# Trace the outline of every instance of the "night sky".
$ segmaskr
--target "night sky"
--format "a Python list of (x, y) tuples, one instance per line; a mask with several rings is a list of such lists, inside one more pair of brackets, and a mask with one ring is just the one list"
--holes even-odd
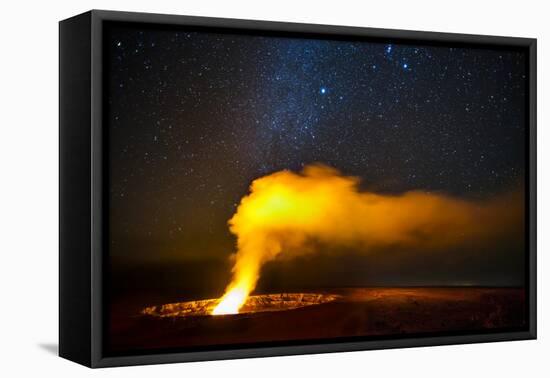
[[(226, 224), (253, 179), (283, 169), (300, 170), (305, 164), (321, 162), (362, 179), (364, 189), (385, 193), (398, 193), (413, 189), (440, 192), (463, 198), (485, 199), (521, 186), (525, 178), (526, 58), (523, 52), (475, 48), (408, 45), (391, 42), (338, 41), (153, 29), (130, 26), (111, 26), (106, 38), (107, 85), (108, 99), (106, 118), (110, 132), (110, 256), (123, 265), (138, 261), (217, 261), (226, 269), (225, 261), (234, 248), (234, 240)], [(472, 269), (458, 269), (454, 280), (482, 280), (486, 276), (505, 283), (522, 282), (522, 241), (513, 252), (486, 258)], [(421, 279), (440, 282), (445, 273), (437, 272)], [(484, 267), (496, 265), (498, 271), (491, 276)], [(229, 272), (215, 286), (223, 289)], [(342, 276), (350, 274), (340, 267)]]

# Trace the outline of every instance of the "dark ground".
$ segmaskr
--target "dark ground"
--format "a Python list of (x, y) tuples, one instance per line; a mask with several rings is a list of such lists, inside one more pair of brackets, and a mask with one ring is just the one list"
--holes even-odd
[(458, 288), (356, 288), (325, 290), (323, 292), (343, 295), (342, 299), (334, 302), (286, 311), (256, 313), (250, 314), (162, 319), (138, 314), (142, 308), (126, 303), (113, 304), (111, 308), (110, 341), (111, 352), (118, 353), (151, 349), (198, 347), (212, 345), (252, 343), (276, 341), (323, 339), (340, 337), (373, 336), (464, 331), (479, 331), (521, 327), (525, 325), (525, 293), (523, 289), (462, 287)]

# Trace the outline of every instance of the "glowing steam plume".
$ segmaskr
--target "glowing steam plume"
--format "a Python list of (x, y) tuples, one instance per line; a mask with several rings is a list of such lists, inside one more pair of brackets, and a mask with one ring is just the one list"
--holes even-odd
[(334, 169), (321, 165), (309, 165), (300, 174), (287, 171), (282, 171), (254, 180), (250, 188), (250, 194), (242, 199), (236, 212), (229, 222), (231, 232), (237, 236), (237, 252), (231, 256), (234, 262), (232, 279), (219, 303), (212, 311), (213, 315), (237, 313), (255, 287), (263, 264), (281, 255), (292, 256), (315, 252), (312, 241), (329, 246), (353, 247), (360, 253), (367, 253), (378, 247), (420, 247), (426, 249), (440, 249), (467, 243), (477, 245), (518, 229), (517, 222), (522, 219), (521, 200), (511, 199), (516, 193), (482, 203), (459, 199), (440, 194), (413, 191), (398, 195), (378, 194), (359, 190), (359, 178), (342, 175)]

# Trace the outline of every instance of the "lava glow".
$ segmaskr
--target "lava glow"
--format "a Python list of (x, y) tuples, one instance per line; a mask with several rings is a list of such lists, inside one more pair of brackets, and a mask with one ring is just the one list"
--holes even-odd
[(385, 248), (387, 253), (393, 247), (408, 248), (415, 250), (439, 251), (463, 244), (479, 244), (522, 228), (516, 224), (523, 216), (522, 201), (511, 200), (522, 193), (514, 192), (486, 201), (465, 200), (441, 194), (418, 191), (412, 191), (397, 195), (381, 194), (359, 190), (359, 179), (343, 175), (331, 168), (321, 165), (306, 166), (302, 173), (281, 171), (254, 180), (250, 188), (250, 194), (242, 199), (236, 212), (229, 222), (231, 232), (237, 236), (237, 252), (233, 254), (232, 279), (219, 303), (212, 311), (213, 315), (238, 313), (257, 283), (262, 265), (280, 256), (291, 257), (319, 251), (319, 246), (328, 246), (324, 250), (331, 251), (340, 248), (351, 248), (358, 253), (367, 253)]
[(220, 303), (216, 306), (212, 312), (213, 315), (218, 315), (235, 314), (239, 312), (239, 310), (245, 303), (249, 293), (246, 288), (235, 288), (230, 290), (221, 298)]

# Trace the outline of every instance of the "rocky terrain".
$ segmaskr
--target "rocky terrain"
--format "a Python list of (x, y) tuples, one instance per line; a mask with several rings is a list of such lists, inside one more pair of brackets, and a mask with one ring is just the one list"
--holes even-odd
[(207, 313), (216, 300), (209, 300), (153, 306), (142, 311), (126, 306), (113, 307), (108, 343), (112, 353), (137, 353), (141, 350), (165, 350), (170, 348), (193, 349), (210, 346), (239, 345), (254, 343), (277, 343), (334, 339), (395, 337), (400, 336), (487, 332), (521, 328), (526, 325), (525, 313), (525, 293), (523, 289), (462, 287), (458, 288), (358, 288), (334, 289), (306, 294), (274, 294), (253, 296), (241, 314), (234, 315), (212, 316)]

